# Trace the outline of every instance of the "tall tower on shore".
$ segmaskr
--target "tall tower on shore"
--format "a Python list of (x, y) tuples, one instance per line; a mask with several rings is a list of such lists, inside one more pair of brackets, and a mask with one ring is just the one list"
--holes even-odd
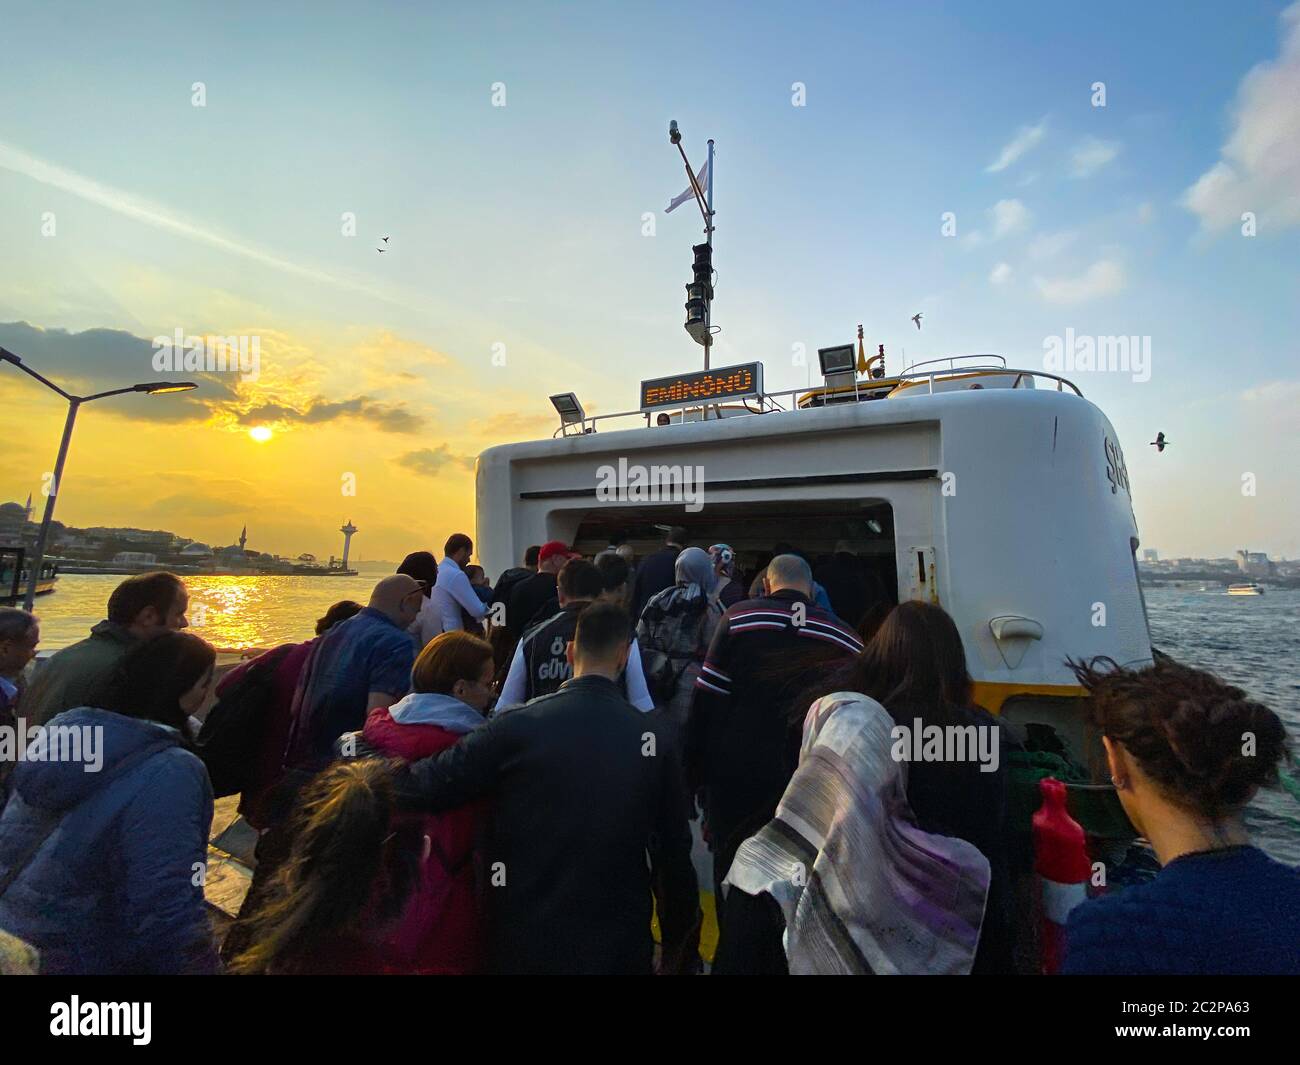
[(351, 537), (358, 531), (349, 518), (345, 525), (338, 530), (344, 534), (344, 545), (341, 565), (343, 569), (347, 569)]
[(243, 528), (238, 542), (239, 544), (241, 554), (244, 553), (247, 539), (246, 532), (247, 532), (246, 523)]

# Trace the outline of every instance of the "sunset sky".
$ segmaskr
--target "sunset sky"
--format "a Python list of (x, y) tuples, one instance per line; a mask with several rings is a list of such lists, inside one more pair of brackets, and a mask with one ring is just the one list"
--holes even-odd
[[(462, 5), (0, 4), (0, 343), (69, 389), (85, 392), (171, 376), (201, 381), (190, 394), (108, 399), (82, 409), (56, 516), (67, 524), (161, 527), (214, 544), (233, 543), (245, 523), (253, 549), (337, 554), (340, 523), (353, 519), (360, 558), (394, 558), (473, 528), (473, 457), (492, 444), (551, 435), (550, 392), (575, 390), (591, 412), (635, 408), (637, 380), (700, 366), (701, 350), (682, 330), (682, 299), (701, 219), (692, 206), (662, 213), (685, 180), (666, 125), (678, 119), (696, 167), (716, 138), (718, 365), (759, 358), (773, 391), (806, 383), (791, 352), (851, 341), (859, 321), (895, 372), (907, 361), (966, 352), (1002, 352), (1014, 366), (1042, 367), (1045, 338), (1074, 334), (1150, 336), (1151, 380), (1111, 373), (1068, 374), (1113, 420), (1124, 446), (1143, 544), (1170, 555), (1223, 556), (1240, 547), (1296, 558), (1300, 538), (1300, 3), (884, 4)], [(11, 366), (0, 366), (5, 446), (0, 451), (0, 502), (39, 495), (59, 442), (63, 405)], [(155, 373), (152, 337), (175, 333), (259, 337), (259, 377)], [(1174, 444), (1160, 456), (1146, 444), (1162, 429)]]

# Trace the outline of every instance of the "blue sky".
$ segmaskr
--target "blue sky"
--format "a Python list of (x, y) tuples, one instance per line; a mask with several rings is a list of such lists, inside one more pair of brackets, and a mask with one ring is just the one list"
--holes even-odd
[[(1144, 544), (1168, 554), (1225, 555), (1237, 547), (1300, 555), (1297, 431), (1300, 250), (1300, 4), (1175, 4), (495, 5), (481, 14), (450, 5), (39, 5), (1, 5), (0, 116), (0, 321), (57, 330), (258, 332), (269, 372), (243, 392), (222, 381), (191, 399), (180, 424), (144, 399), (104, 409), (79, 429), (60, 517), (83, 523), (155, 524), (213, 539), (252, 511), (267, 550), (329, 549), (340, 506), (357, 506), (374, 555), (397, 551), (414, 523), (436, 540), (472, 519), (472, 456), (489, 444), (550, 432), (547, 392), (573, 389), (599, 411), (634, 407), (636, 380), (698, 365), (701, 352), (680, 327), (698, 212), (661, 213), (685, 181), (665, 127), (677, 118), (697, 167), (709, 136), (717, 140), (717, 363), (762, 359), (772, 389), (804, 384), (791, 352), (850, 340), (859, 321), (890, 361), (991, 350), (1022, 366), (1042, 366), (1044, 339), (1066, 333), (1151, 337), (1151, 380), (1093, 372), (1075, 380), (1113, 419), (1125, 447)], [(41, 367), (72, 381), (139, 379), (141, 357), (102, 352), (95, 337), (53, 338)], [(58, 409), (38, 399), (29, 440), (0, 464), (0, 496), (21, 498), (36, 487), (57, 441)], [(286, 487), (311, 456), (341, 468), (364, 451), (369, 490), (341, 505), (330, 478)], [(242, 432), (271, 403), (281, 408), (273, 442), (253, 445)], [(4, 374), (0, 400), (35, 398)], [(400, 410), (425, 418), (418, 431), (392, 428)], [(1160, 429), (1176, 443), (1161, 456), (1145, 445)], [(344, 211), (358, 215), (356, 238), (339, 232)], [(1239, 232), (1244, 210), (1257, 214), (1257, 236)], [(193, 82), (205, 83), (207, 107), (191, 106)], [(31, 336), (0, 324), (0, 345)], [(42, 212), (54, 212), (58, 234), (42, 235)], [(1241, 495), (1242, 474), (1256, 474), (1257, 495)], [(956, 236), (941, 235), (944, 212), (956, 214)], [(1096, 81), (1106, 83), (1106, 107), (1090, 102)], [(506, 107), (492, 107), (493, 84), (505, 84)]]

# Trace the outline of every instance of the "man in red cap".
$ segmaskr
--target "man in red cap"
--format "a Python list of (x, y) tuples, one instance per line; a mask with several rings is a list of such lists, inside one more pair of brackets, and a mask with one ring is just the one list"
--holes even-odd
[(557, 582), (556, 575), (565, 562), (574, 557), (580, 557), (561, 541), (551, 541), (541, 546), (538, 556), (537, 573), (519, 583), (511, 592), (506, 612), (506, 627), (511, 637), (518, 639), (534, 618), (548, 602), (554, 599), (558, 613)]

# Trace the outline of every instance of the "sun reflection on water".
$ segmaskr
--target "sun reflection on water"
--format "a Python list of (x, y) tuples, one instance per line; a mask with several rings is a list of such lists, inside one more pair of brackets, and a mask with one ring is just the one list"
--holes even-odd
[[(322, 577), (242, 575), (238, 576), (183, 576), (191, 598), (188, 615), (190, 630), (212, 643), (219, 651), (238, 651), (304, 640), (314, 635), (314, 623), (335, 602), (350, 599), (364, 604), (381, 573), (352, 577)], [(67, 575), (61, 575), (55, 593), (37, 599), (36, 612), (41, 620), (41, 651), (50, 652), (84, 638), (94, 624), (104, 618), (109, 595), (123, 577), (115, 575)]]
[(269, 632), (265, 602), (273, 592), (267, 585), (283, 578), (247, 576), (190, 577), (186, 582), (190, 592), (189, 620), (192, 630), (220, 649), (241, 649), (265, 645)]

